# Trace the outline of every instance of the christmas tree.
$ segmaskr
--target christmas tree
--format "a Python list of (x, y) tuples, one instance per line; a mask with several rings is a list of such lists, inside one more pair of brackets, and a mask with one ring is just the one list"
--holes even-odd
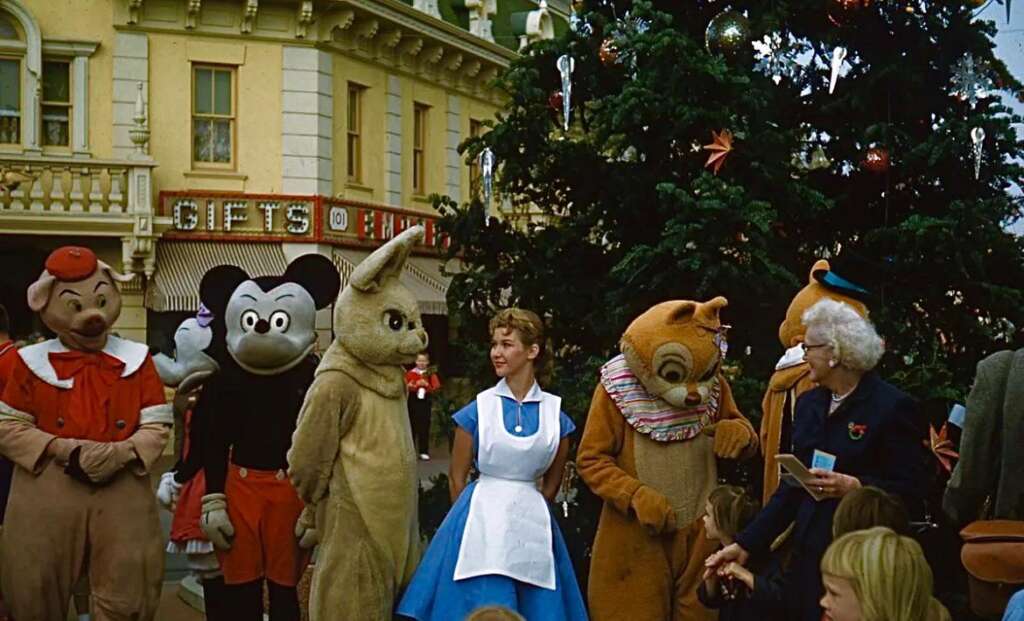
[(979, 359), (995, 349), (1019, 346), (1019, 327), (1024, 326), (1024, 246), (1003, 228), (1021, 207), (1006, 191), (1024, 170), (1012, 160), (1024, 154), (1010, 123), (1017, 121), (995, 96), (997, 88), (1017, 93), (1023, 87), (993, 54), (994, 24), (974, 19), (974, 3), (952, 0), (664, 0), (608, 1), (575, 2), (574, 30), (559, 40), (535, 43), (499, 80), (509, 104), (489, 131), (463, 145), (468, 159), (494, 154), (494, 201), (528, 217), (491, 218), (483, 199), (462, 206), (442, 198), (443, 225), (464, 265), (449, 296), (462, 336), (482, 387), (493, 380), (485, 358), (486, 320), (493, 308), (517, 303), (548, 317), (555, 364), (549, 389), (563, 396), (566, 411), (583, 422), (600, 365), (617, 352), (617, 341), (630, 319), (660, 300), (727, 297), (732, 384), (743, 412), (756, 421), (765, 381), (782, 351), (776, 332), (789, 302), (816, 258), (854, 259), (871, 266), (872, 317), (887, 343), (882, 376), (921, 399), (944, 404), (965, 394)]
[[(855, 257), (872, 266), (872, 317), (888, 342), (884, 373), (921, 399), (962, 396), (980, 356), (1015, 342), (1024, 320), (1024, 247), (1003, 229), (1021, 207), (1006, 191), (1024, 170), (1012, 160), (1024, 154), (1010, 124), (1016, 120), (994, 95), (997, 86), (1016, 93), (1022, 86), (993, 54), (994, 24), (973, 19), (973, 2), (836, 0), (657, 1), (577, 3), (576, 29), (559, 40), (534, 44), (499, 80), (509, 103), (490, 131), (464, 145), (468, 159), (489, 148), (496, 160), (495, 196), (531, 217), (491, 218), (481, 199), (462, 206), (446, 201), (444, 226), (467, 269), (455, 279), (452, 302), (468, 337), (483, 328), (491, 308), (508, 304), (526, 305), (550, 318), (556, 388), (571, 397), (575, 414), (585, 411), (594, 380), (593, 369), (610, 355), (628, 321), (658, 300), (726, 295), (732, 360), (742, 365), (742, 380), (765, 380), (780, 352), (776, 331), (789, 299), (804, 282), (815, 257)], [(564, 130), (562, 81), (557, 59), (572, 58), (569, 131)], [(837, 48), (846, 51), (833, 85), (831, 65)], [(748, 411), (755, 407), (760, 390), (753, 384), (745, 395)], [(731, 137), (731, 150), (709, 148)]]

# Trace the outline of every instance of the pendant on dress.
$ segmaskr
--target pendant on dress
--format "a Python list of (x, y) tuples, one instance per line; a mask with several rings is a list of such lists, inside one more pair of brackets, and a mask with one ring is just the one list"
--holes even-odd
[(521, 433), (523, 429), (521, 425), (517, 425), (514, 427), (514, 431), (517, 433)]

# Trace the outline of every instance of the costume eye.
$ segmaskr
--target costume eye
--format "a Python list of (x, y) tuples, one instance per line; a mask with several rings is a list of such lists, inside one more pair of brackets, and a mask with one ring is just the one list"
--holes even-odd
[(254, 329), (259, 320), (259, 316), (257, 312), (252, 310), (247, 310), (241, 315), (240, 322), (241, 326), (244, 331), (248, 332)]
[(663, 379), (673, 384), (681, 382), (686, 376), (686, 370), (681, 363), (673, 361), (665, 361), (659, 368), (657, 374)]
[(66, 303), (68, 308), (74, 312), (81, 312), (83, 308), (81, 302), (76, 299), (69, 299)]
[(269, 322), (272, 329), (281, 332), (286, 332), (290, 325), (290, 317), (288, 313), (284, 311), (276, 311), (271, 316)]
[(99, 308), (103, 308), (107, 305), (107, 300), (105, 296), (101, 294), (97, 296), (97, 304)]
[(389, 310), (385, 312), (385, 320), (389, 328), (393, 331), (400, 331), (405, 323), (403, 316), (400, 312), (393, 310)]

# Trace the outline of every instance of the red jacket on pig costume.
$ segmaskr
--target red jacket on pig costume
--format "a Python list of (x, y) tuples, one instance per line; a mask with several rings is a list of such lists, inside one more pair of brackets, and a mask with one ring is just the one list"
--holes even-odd
[(173, 417), (147, 346), (108, 335), (121, 307), (116, 281), (125, 280), (86, 248), (63, 247), (50, 254), (41, 277), (28, 290), (29, 305), (59, 338), (21, 349), (0, 399), (0, 451), (17, 465), (3, 532), (3, 595), (14, 619), (65, 619), (72, 587), (88, 566), (95, 621), (154, 618), (158, 603), (163, 571), (163, 546), (155, 501), (147, 472), (162, 452)]

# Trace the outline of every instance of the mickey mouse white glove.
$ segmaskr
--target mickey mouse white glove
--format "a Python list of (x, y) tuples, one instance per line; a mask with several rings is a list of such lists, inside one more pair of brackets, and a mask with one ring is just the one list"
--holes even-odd
[(172, 471), (164, 473), (161, 477), (157, 492), (157, 498), (160, 505), (168, 510), (173, 511), (178, 499), (182, 485), (176, 482), (174, 478), (175, 473)]
[(202, 513), (200, 521), (201, 530), (216, 548), (222, 550), (230, 550), (235, 532), (227, 511), (226, 496), (222, 493), (213, 493), (202, 496)]

